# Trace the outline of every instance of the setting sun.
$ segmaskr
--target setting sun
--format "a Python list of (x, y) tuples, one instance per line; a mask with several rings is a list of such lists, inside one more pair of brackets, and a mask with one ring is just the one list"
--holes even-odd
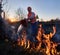
[(10, 22), (16, 22), (19, 21), (15, 18), (9, 18)]

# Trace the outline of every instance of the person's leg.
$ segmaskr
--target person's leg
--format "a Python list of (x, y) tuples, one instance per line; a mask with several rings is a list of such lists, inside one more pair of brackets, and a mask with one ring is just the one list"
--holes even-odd
[(35, 36), (37, 35), (38, 27), (38, 26), (37, 22), (36, 22), (32, 24), (32, 35)]
[(31, 41), (32, 42), (33, 42), (32, 33), (32, 24), (30, 23), (28, 23), (27, 32), (27, 39)]
[(37, 42), (36, 38), (38, 26), (37, 23), (31, 23), (31, 27), (32, 31), (31, 35), (32, 37), (31, 36), (31, 41), (35, 43), (36, 42)]

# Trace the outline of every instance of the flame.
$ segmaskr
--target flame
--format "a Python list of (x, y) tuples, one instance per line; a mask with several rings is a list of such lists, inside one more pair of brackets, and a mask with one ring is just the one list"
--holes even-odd
[(24, 46), (25, 45), (26, 47), (26, 31), (24, 29), (22, 33), (22, 38), (19, 38), (18, 41), (18, 45), (20, 46)]
[[(44, 28), (43, 30), (42, 25), (39, 25), (40, 28), (38, 28), (38, 33), (36, 37), (36, 38), (38, 42), (37, 44), (31, 43), (31, 41), (29, 40), (27, 40), (26, 36), (27, 38), (26, 31), (24, 29), (22, 33), (22, 38), (19, 38), (18, 40), (18, 44), (19, 46), (23, 46), (25, 49), (29, 49), (30, 47), (30, 51), (35, 50), (33, 51), (38, 51), (42, 52), (40, 51), (44, 52), (43, 51), (47, 54), (45, 55), (55, 55), (60, 54), (60, 53), (57, 52), (56, 47), (58, 44), (51, 41), (51, 38), (55, 35), (56, 31), (56, 27), (54, 25), (53, 28), (53, 34), (51, 31), (50, 34), (44, 34)], [(45, 45), (45, 48), (42, 48), (42, 43), (46, 44)], [(44, 39), (42, 41), (42, 36)], [(31, 47), (31, 45), (32, 45), (32, 46)]]

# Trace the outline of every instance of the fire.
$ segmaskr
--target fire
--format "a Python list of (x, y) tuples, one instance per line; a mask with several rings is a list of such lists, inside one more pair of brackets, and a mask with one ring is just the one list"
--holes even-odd
[(37, 50), (41, 48), (42, 40), (43, 39), (41, 39), (44, 31), (42, 27), (42, 23), (40, 26), (39, 24), (38, 32), (37, 39), (39, 43), (37, 47)]
[[(56, 49), (56, 48), (58, 44), (51, 41), (51, 38), (55, 35), (56, 31), (56, 27), (54, 25), (53, 28), (53, 32), (51, 32), (48, 34), (44, 34), (44, 29), (42, 28), (42, 24), (40, 24), (38, 29), (38, 33), (36, 37), (36, 38), (38, 42), (35, 44), (33, 43), (29, 40), (27, 40), (26, 36), (27, 38), (26, 32), (27, 31), (23, 30), (22, 35), (22, 37), (18, 39), (18, 45), (21, 46), (22, 46), (26, 49), (30, 49), (30, 51), (34, 50), (35, 51), (41, 51), (39, 52), (43, 51), (42, 52), (44, 51), (46, 55), (55, 55), (59, 54)], [(45, 48), (42, 48), (42, 43), (44, 43), (45, 44)], [(42, 39), (43, 38), (45, 39)], [(31, 45), (32, 45), (32, 46), (31, 47)]]
[(26, 44), (26, 33), (25, 29), (22, 33), (22, 34), (21, 38), (22, 36), (21, 40), (19, 37), (18, 41), (18, 45), (23, 46)]

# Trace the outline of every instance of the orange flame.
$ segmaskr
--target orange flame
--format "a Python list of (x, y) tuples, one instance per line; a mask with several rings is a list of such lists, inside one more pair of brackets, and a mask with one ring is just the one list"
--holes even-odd
[[(28, 40), (26, 39), (27, 35), (26, 37), (26, 31), (24, 29), (22, 33), (22, 38), (19, 38), (18, 41), (18, 45), (20, 46), (24, 46), (24, 48), (29, 49), (30, 47), (30, 51), (32, 49), (36, 51), (41, 51), (42, 41), (45, 45), (44, 51), (46, 54), (47, 55), (53, 55), (60, 54), (56, 51), (56, 47), (58, 44), (51, 41), (51, 38), (55, 35), (56, 31), (56, 27), (54, 25), (53, 28), (53, 34), (51, 31), (50, 34), (44, 34), (44, 29), (43, 29), (41, 24), (38, 26), (41, 28), (38, 28), (38, 33), (36, 38), (38, 41), (38, 43), (36, 44), (32, 43)], [(42, 40), (42, 37), (46, 38)], [(31, 43), (32, 45), (34, 47), (31, 47)]]

